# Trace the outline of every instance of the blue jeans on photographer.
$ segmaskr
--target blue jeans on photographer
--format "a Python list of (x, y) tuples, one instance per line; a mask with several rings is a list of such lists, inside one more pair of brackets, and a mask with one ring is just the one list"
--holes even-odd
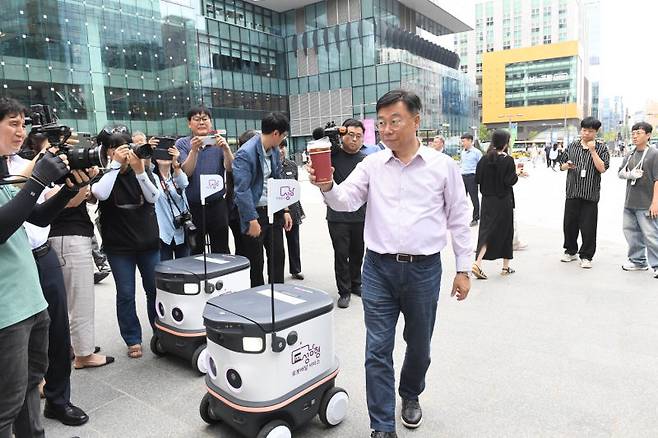
[(395, 432), (395, 378), (392, 355), (395, 343), (395, 331), (400, 312), (404, 315), (405, 321), (403, 336), (407, 345), (404, 362), (402, 367), (398, 392), (401, 398), (416, 401), (425, 388), (425, 376), (430, 364), (430, 345), (436, 318), (442, 269), (440, 254), (431, 255), (417, 262), (409, 263), (400, 262), (368, 250), (364, 260), (362, 283), (362, 298), (366, 329), (366, 349), (365, 360), (367, 401), (372, 429), (385, 432)]
[(628, 252), (628, 259), (637, 266), (649, 266), (654, 270), (658, 270), (658, 219), (649, 217), (649, 210), (645, 209), (636, 209), (624, 208), (623, 225), (623, 231), (629, 247)]
[(146, 293), (148, 318), (152, 328), (153, 327), (156, 315), (155, 308), (156, 289), (155, 284), (155, 267), (160, 261), (160, 250), (152, 250), (130, 254), (123, 254), (107, 253), (117, 291), (116, 303), (117, 317), (121, 335), (127, 346), (142, 344), (142, 332), (140, 322), (136, 312), (135, 295), (135, 268), (139, 269), (143, 288)]

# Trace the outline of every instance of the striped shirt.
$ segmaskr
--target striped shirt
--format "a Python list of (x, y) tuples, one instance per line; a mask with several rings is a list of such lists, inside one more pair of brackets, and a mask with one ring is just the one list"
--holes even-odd
[[(600, 197), (601, 175), (595, 166), (590, 151), (581, 145), (580, 140), (576, 140), (569, 145), (564, 153), (563, 162), (570, 161), (575, 164), (575, 169), (568, 170), (566, 182), (566, 199), (582, 199), (595, 202), (599, 201)], [(595, 149), (601, 159), (604, 163), (606, 171), (609, 167), (610, 161), (609, 151), (603, 142), (596, 141)]]

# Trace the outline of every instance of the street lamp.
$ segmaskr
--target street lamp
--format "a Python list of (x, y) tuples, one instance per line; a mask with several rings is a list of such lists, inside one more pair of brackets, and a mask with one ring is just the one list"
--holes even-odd
[(474, 140), (478, 140), (478, 127), (476, 126), (471, 126), (470, 128), (473, 130), (474, 134)]

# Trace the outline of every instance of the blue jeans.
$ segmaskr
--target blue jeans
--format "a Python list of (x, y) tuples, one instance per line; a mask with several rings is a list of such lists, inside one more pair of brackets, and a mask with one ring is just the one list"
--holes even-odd
[(367, 401), (372, 429), (385, 432), (395, 432), (395, 379), (392, 354), (394, 347), (396, 325), (401, 311), (406, 321), (403, 336), (407, 346), (398, 391), (401, 398), (416, 401), (425, 388), (425, 376), (430, 363), (430, 344), (435, 324), (442, 269), (440, 255), (436, 254), (414, 263), (401, 263), (368, 250), (364, 259), (362, 295), (366, 329), (366, 349), (365, 360)]
[(156, 317), (155, 306), (156, 291), (155, 284), (155, 268), (160, 260), (159, 250), (148, 251), (130, 254), (116, 254), (106, 253), (111, 267), (117, 290), (116, 305), (117, 317), (121, 335), (126, 345), (130, 346), (142, 343), (142, 334), (140, 322), (136, 312), (135, 297), (135, 268), (138, 267), (142, 280), (142, 285), (146, 293), (148, 317), (152, 328)]
[(177, 246), (174, 241), (170, 244), (163, 243), (165, 241), (160, 240), (160, 260), (163, 261), (182, 258), (190, 255), (190, 249), (186, 242)]
[(628, 257), (631, 262), (638, 266), (647, 266), (647, 258), (648, 264), (654, 270), (658, 269), (658, 219), (653, 219), (648, 216), (649, 210), (624, 208), (623, 225), (623, 231), (629, 247), (628, 252)]

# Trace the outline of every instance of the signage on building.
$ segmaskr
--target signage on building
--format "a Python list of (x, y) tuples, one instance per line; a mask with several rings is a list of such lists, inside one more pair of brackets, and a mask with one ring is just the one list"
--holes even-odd
[(560, 73), (552, 74), (547, 74), (529, 75), (524, 78), (526, 83), (540, 83), (560, 81), (567, 80), (569, 79), (569, 74), (565, 72)]

